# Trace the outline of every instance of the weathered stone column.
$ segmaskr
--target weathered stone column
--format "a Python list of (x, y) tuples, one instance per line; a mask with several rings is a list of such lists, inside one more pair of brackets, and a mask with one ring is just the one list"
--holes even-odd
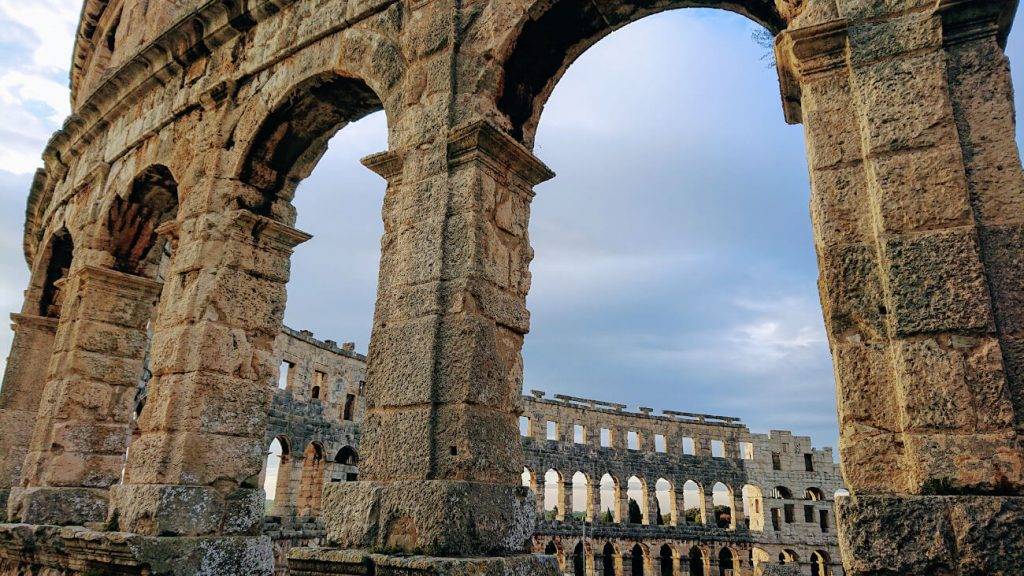
[(881, 9), (841, 2), (840, 19), (786, 31), (779, 39), (780, 70), (789, 120), (805, 123), (812, 184), (811, 206), (821, 274), (821, 298), (836, 368), (844, 477), (854, 496), (838, 501), (838, 523), (844, 563), (850, 576), (880, 572), (1013, 573), (1023, 564), (1024, 460), (1020, 434), (1019, 372), (1015, 367), (1024, 266), (1021, 259), (1024, 189), (1013, 131), (1012, 96), (1002, 44), (1016, 1), (942, 1), (928, 4), (932, 9), (887, 14)]
[(45, 382), (46, 368), (50, 360), (58, 319), (24, 314), (12, 314), (11, 318), (14, 335), (11, 351), (7, 362), (0, 394), (0, 483), (0, 509), (6, 513), (8, 495), (11, 488), (19, 484), (23, 464), (28, 451), (34, 425)]
[(83, 266), (72, 270), (66, 281), (62, 315), (56, 335), (45, 388), (37, 417), (20, 487), (12, 489), (8, 512), (10, 520), (32, 524), (77, 525), (104, 520), (107, 514), (108, 488), (120, 480), (130, 433), (129, 428), (137, 389), (142, 375), (148, 338), (146, 328), (163, 285), (152, 280), (94, 266)]
[(159, 305), (153, 331), (152, 372), (146, 407), (139, 420), (139, 437), (132, 443), (123, 484), (113, 489), (109, 524), (116, 530), (160, 539), (166, 546), (194, 550), (192, 569), (209, 571), (218, 566), (230, 566), (230, 574), (269, 574), (273, 564), (270, 541), (260, 536), (265, 496), (257, 481), (263, 462), (266, 421), (276, 374), (272, 346), (283, 318), (290, 257), (294, 247), (309, 239), (307, 234), (245, 210), (203, 214), (181, 222), (165, 293)]

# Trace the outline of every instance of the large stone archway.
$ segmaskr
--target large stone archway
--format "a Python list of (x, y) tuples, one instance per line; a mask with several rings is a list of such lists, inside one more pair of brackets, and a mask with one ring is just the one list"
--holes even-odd
[[(388, 113), (389, 149), (364, 161), (387, 181), (380, 283), (370, 355), (360, 481), (326, 487), (322, 506), (332, 549), (293, 551), (290, 564), (297, 574), (362, 574), (368, 562), (380, 568), (434, 572), (555, 573), (554, 559), (527, 555), (536, 506), (518, 478), (523, 469), (517, 422), (532, 253), (527, 232), (533, 186), (554, 176), (530, 150), (545, 100), (569, 63), (603, 36), (654, 11), (712, 5), (745, 14), (775, 32), (785, 117), (805, 125), (821, 297), (838, 379), (843, 472), (853, 495), (839, 508), (844, 563), (851, 574), (1012, 574), (1023, 563), (1024, 295), (1024, 185), (1014, 134), (1012, 91), (1003, 46), (1017, 2), (1010, 0), (736, 0), (732, 2), (528, 0), (446, 3), (399, 0), (285, 0), (145, 2), (141, 0), (87, 0), (77, 42), (72, 83), (75, 114), (51, 142), (28, 202), (24, 249), (33, 274), (0, 398), (0, 415), (17, 428), (0, 451), (9, 520), (31, 523), (0, 526), (0, 575), (42, 566), (75, 575), (99, 572), (170, 574), (269, 574), (273, 551), (259, 532), (267, 384), (276, 380), (270, 350), (282, 320), (291, 249), (309, 237), (294, 228), (293, 187), (316, 164), (327, 138), (346, 123), (379, 108)], [(122, 271), (117, 258), (140, 251), (110, 240), (108, 209), (131, 195), (136, 177), (154, 165), (175, 176), (176, 216), (151, 231), (174, 246), (165, 282)], [(121, 482), (114, 472), (124, 459), (125, 404), (94, 399), (121, 398), (149, 345), (154, 376)], [(55, 238), (75, 238), (63, 281), (50, 273)], [(59, 315), (39, 309), (60, 292)], [(30, 452), (27, 469), (11, 461)], [(152, 312), (153, 341), (143, 336)], [(412, 551), (426, 557), (387, 556)]]

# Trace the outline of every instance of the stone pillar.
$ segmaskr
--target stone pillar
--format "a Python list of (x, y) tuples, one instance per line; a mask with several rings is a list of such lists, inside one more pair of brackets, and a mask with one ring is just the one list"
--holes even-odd
[(744, 519), (742, 489), (732, 492), (732, 499), (731, 503), (732, 513), (732, 520), (733, 528), (738, 528), (745, 527)]
[(12, 490), (9, 506), (9, 519), (30, 524), (75, 525), (103, 521), (107, 514), (108, 488), (120, 480), (130, 435), (130, 425), (136, 394), (143, 371), (148, 339), (146, 328), (163, 285), (152, 280), (93, 266), (72, 269), (64, 288), (66, 295), (49, 365), (46, 385), (37, 417), (20, 487)]
[(588, 497), (590, 502), (589, 507), (592, 514), (591, 521), (596, 523), (602, 521), (604, 512), (601, 508), (601, 492), (600, 477), (596, 481), (592, 478), (591, 478), (588, 485), (589, 493)]
[(57, 325), (57, 320), (53, 318), (14, 313), (11, 317), (14, 335), (11, 351), (7, 363), (0, 395), (0, 488), (0, 511), (6, 511), (8, 496), (11, 488), (19, 484), (23, 464), (27, 453), (37, 412), (41, 398)]
[(265, 494), (255, 482), (263, 463), (267, 417), (275, 374), (273, 343), (279, 333), (283, 317), (290, 256), (294, 247), (310, 238), (307, 234), (245, 210), (204, 214), (182, 221), (165, 291), (153, 327), (152, 372), (147, 404), (139, 420), (139, 437), (132, 443), (123, 484), (113, 489), (109, 522), (112, 528), (192, 548), (208, 571), (220, 559), (230, 559), (238, 573), (268, 574), (273, 563), (270, 540), (260, 536)]
[(277, 482), (275, 501), (271, 512), (273, 516), (290, 517), (294, 515), (296, 511), (296, 495), (298, 470), (296, 466), (296, 462), (301, 463), (301, 459), (293, 458), (290, 454), (282, 459)]
[(435, 162), (437, 150), (390, 152), (368, 158), (365, 163), (389, 180), (384, 209), (385, 228), (378, 300), (368, 365), (367, 410), (363, 439), (363, 481), (328, 486), (324, 514), (330, 544), (343, 548), (417, 550), (429, 556), (506, 556), (504, 562), (536, 562), (527, 554), (534, 525), (534, 504), (518, 479), (524, 465), (517, 426), (522, 382), (521, 345), (530, 323), (525, 304), (532, 253), (526, 232), (533, 186), (551, 177), (551, 172), (518, 142), (486, 122), (476, 122), (451, 132), (446, 146), (444, 175), (422, 170)]
[[(1021, 447), (1019, 344), (1024, 243), (1024, 184), (1015, 142), (1012, 94), (1002, 43), (1017, 3), (1012, 1), (940, 0), (929, 10), (887, 14), (857, 6), (843, 6), (841, 19), (788, 30), (779, 37), (778, 54), (788, 118), (805, 124), (812, 185), (811, 209), (820, 268), (821, 297), (836, 370), (844, 478), (854, 497), (838, 502), (838, 524), (844, 564), (851, 576), (887, 571), (912, 572), (922, 567), (952, 574), (1015, 572), (1024, 560), (1024, 540), (1016, 536), (1024, 514), (1024, 452)], [(878, 541), (902, 542), (900, 549), (880, 550)]]

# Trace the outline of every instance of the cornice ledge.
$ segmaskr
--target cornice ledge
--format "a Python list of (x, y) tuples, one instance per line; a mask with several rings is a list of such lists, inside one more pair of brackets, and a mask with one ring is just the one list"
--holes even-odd
[(483, 157), (495, 165), (509, 168), (530, 186), (534, 186), (555, 177), (555, 173), (522, 144), (487, 120), (479, 120), (455, 129), (450, 135), (448, 147), (449, 165), (453, 167), (478, 158)]

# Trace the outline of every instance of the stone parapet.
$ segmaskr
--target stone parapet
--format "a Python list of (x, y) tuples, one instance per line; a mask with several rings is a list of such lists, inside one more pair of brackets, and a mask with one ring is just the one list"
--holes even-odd
[(27, 573), (58, 574), (65, 576), (119, 575), (158, 576), (198, 576), (202, 575), (233, 576), (270, 576), (272, 563), (271, 540), (267, 537), (228, 537), (206, 538), (150, 537), (120, 532), (101, 532), (79, 527), (66, 527), (19, 524), (0, 524), (0, 576), (14, 576)]
[(553, 576), (559, 573), (557, 561), (551, 556), (530, 555), (478, 558), (441, 558), (421, 556), (390, 556), (358, 550), (351, 550), (303, 548), (294, 550), (289, 555), (289, 573), (293, 576), (325, 576), (329, 575), (366, 576), (374, 575), (385, 576), (397, 575), (408, 576), (460, 576), (464, 575), (483, 576), (510, 576), (514, 575)]
[(848, 576), (866, 576), (880, 574), (944, 574), (959, 576), (981, 574), (1000, 576), (1019, 574), (1024, 562), (1024, 496), (914, 496), (858, 495), (837, 500), (837, 513), (840, 525), (840, 545)]

